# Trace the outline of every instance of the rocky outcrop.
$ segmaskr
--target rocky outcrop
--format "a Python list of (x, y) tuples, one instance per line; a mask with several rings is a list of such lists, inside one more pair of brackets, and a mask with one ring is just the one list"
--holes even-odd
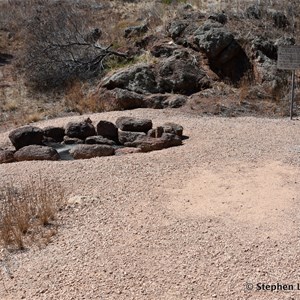
[(248, 70), (251, 70), (251, 63), (245, 52), (236, 40), (231, 32), (226, 29), (219, 23), (208, 22), (197, 29), (194, 33), (194, 42), (200, 48), (198, 49), (205, 52), (208, 58), (211, 69), (222, 78), (227, 78), (236, 84)]
[(17, 150), (23, 147), (30, 145), (42, 145), (43, 139), (43, 130), (39, 128), (31, 126), (25, 126), (12, 131), (9, 135), (9, 138), (14, 146)]
[(109, 156), (114, 155), (114, 149), (112, 146), (104, 145), (78, 145), (69, 151), (71, 155), (74, 159), (87, 159), (96, 157)]
[(58, 153), (54, 148), (45, 146), (35, 145), (30, 145), (28, 146), (22, 147), (22, 148), (14, 153), (14, 159), (17, 161), (22, 161), (41, 160), (59, 160), (60, 158), (59, 154)]
[(142, 94), (145, 93), (155, 93), (159, 92), (157, 85), (154, 67), (148, 64), (140, 64), (121, 70), (103, 79), (102, 86), (110, 90), (117, 88), (123, 89)]
[[(104, 78), (101, 84), (101, 86), (109, 90), (119, 89), (126, 90), (139, 94), (145, 94), (145, 95), (161, 93), (174, 93), (188, 95), (206, 88), (210, 86), (210, 82), (204, 71), (200, 66), (199, 60), (187, 50), (176, 50), (173, 54), (156, 65), (146, 64), (141, 64), (125, 69), (120, 70), (115, 73)], [(138, 97), (134, 95), (135, 102)], [(142, 106), (145, 107), (146, 103)]]
[(125, 131), (142, 132), (147, 133), (152, 127), (152, 121), (149, 119), (142, 119), (127, 117), (121, 117), (116, 120), (116, 125), (120, 130)]

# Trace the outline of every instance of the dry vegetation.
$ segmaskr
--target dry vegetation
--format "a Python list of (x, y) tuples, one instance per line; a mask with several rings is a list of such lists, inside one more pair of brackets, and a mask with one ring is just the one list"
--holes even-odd
[(46, 244), (50, 242), (52, 236), (56, 234), (58, 224), (56, 223), (55, 218), (58, 211), (63, 207), (65, 198), (64, 194), (64, 190), (60, 184), (56, 181), (48, 181), (40, 176), (36, 181), (32, 178), (20, 186), (16, 186), (13, 179), (1, 188), (0, 193), (0, 246), (9, 249), (17, 249), (21, 250), (33, 243), (42, 244)]
[[(277, 38), (288, 35), (293, 35), (297, 41), (299, 27), (298, 22), (299, 3), (294, 0), (287, 3), (275, 0), (258, 1), (254, 0), (244, 1), (209, 1), (201, 0), (179, 1), (150, 1), (94, 0), (74, 1), (68, 0), (51, 2), (46, 0), (10, 0), (0, 2), (0, 52), (14, 54), (13, 65), (8, 65), (0, 69), (0, 127), (8, 127), (33, 122), (41, 119), (67, 115), (71, 112), (80, 113), (106, 110), (106, 107), (88, 95), (105, 71), (115, 69), (141, 61), (149, 62), (154, 59), (147, 53), (135, 53), (133, 47), (138, 37), (124, 39), (124, 31), (126, 27), (147, 22), (150, 28), (149, 35), (158, 33), (167, 25), (169, 20), (175, 18), (184, 3), (189, 3), (204, 12), (217, 12), (223, 10), (229, 16), (230, 21), (226, 26), (233, 31), (241, 44), (247, 47), (247, 39), (259, 35), (263, 38)], [(289, 32), (279, 28), (270, 30), (270, 16), (267, 12), (261, 19), (250, 19), (245, 18), (246, 7), (254, 3), (265, 12), (270, 9), (276, 9), (285, 13), (288, 17), (290, 22)], [(129, 59), (118, 59), (114, 57), (104, 56), (100, 63), (91, 64), (97, 56), (98, 50), (95, 45), (104, 49), (111, 45), (111, 50), (132, 53), (139, 58)], [(86, 41), (83, 36), (95, 29), (100, 27), (102, 34), (96, 44), (83, 45)], [(240, 99), (251, 89), (251, 82), (244, 79), (240, 93)], [(72, 48), (65, 49), (64, 40), (71, 44), (75, 41), (82, 43)], [(50, 49), (41, 56), (41, 49)], [(53, 48), (56, 44), (60, 44), (59, 50)], [(60, 84), (62, 89), (52, 89)], [(72, 56), (72, 63), (65, 58)], [(33, 90), (32, 86), (42, 91)], [(278, 94), (274, 99), (283, 96)]]

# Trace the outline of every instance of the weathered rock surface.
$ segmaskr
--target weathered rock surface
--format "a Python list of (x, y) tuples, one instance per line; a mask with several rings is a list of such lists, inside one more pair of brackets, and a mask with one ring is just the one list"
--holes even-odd
[(205, 52), (209, 60), (211, 69), (222, 78), (227, 77), (234, 83), (239, 81), (245, 73), (247, 71), (251, 68), (250, 62), (245, 52), (235, 39), (232, 33), (226, 29), (219, 23), (206, 22), (203, 26), (199, 27), (194, 33), (194, 42), (198, 45), (199, 49)]
[(154, 69), (151, 65), (147, 64), (139, 64), (132, 67), (120, 70), (113, 74), (104, 78), (102, 82), (102, 86), (110, 90), (115, 88), (126, 89), (134, 92), (143, 94), (144, 93), (155, 93), (159, 92), (157, 86), (156, 78)]
[(19, 128), (18, 128), (9, 133), (9, 138), (14, 146), (17, 150), (25, 146), (36, 144), (34, 145), (42, 145), (43, 137), (43, 132), (44, 131), (39, 128), (31, 126), (27, 126)]
[[(145, 94), (145, 95), (161, 93), (175, 93), (187, 95), (191, 95), (193, 93), (206, 88), (210, 86), (210, 82), (204, 71), (200, 66), (199, 60), (187, 50), (181, 50), (174, 50), (172, 56), (166, 58), (154, 65), (146, 64), (141, 64), (125, 69), (120, 70), (113, 74), (108, 76), (102, 80), (101, 86), (111, 90), (117, 89), (126, 90), (139, 94)], [(134, 94), (125, 95), (119, 98), (125, 98), (130, 96), (135, 101), (139, 100), (138, 104), (142, 107), (148, 106), (145, 102), (143, 105), (144, 99)]]
[(103, 138), (105, 137), (98, 135), (100, 136), (93, 136), (86, 138), (85, 143), (88, 144), (97, 144), (116, 145), (116, 142), (107, 138)]
[(147, 134), (147, 136), (155, 138), (159, 138), (163, 135), (164, 131), (164, 127), (162, 126), (160, 126), (154, 129), (150, 129)]
[(66, 136), (64, 136), (63, 140), (63, 144), (69, 145), (78, 144), (83, 144), (84, 142), (84, 140), (77, 138), (73, 138)]
[(66, 135), (71, 138), (76, 138), (84, 140), (85, 139), (90, 136), (92, 136), (96, 135), (96, 131), (94, 127), (91, 123), (89, 119), (81, 122), (69, 122), (66, 126), (65, 131), (65, 135)]
[(76, 146), (72, 149), (70, 151), (71, 156), (75, 159), (87, 159), (95, 157), (109, 156), (114, 155), (115, 150), (112, 146), (104, 145), (88, 145), (84, 144), (82, 145), (78, 145)]
[(43, 128), (43, 133), (45, 137), (48, 137), (53, 139), (54, 141), (58, 142), (62, 142), (65, 135), (65, 129), (61, 127), (56, 127), (51, 126)]
[(1, 150), (0, 148), (0, 164), (3, 163), (8, 163), (13, 162), (15, 161), (14, 156), (14, 151), (8, 150)]
[(175, 146), (178, 146), (182, 144), (182, 142), (181, 138), (173, 134), (167, 133), (163, 133), (161, 137), (159, 138), (155, 138), (147, 136), (137, 138), (134, 142), (125, 144), (128, 146), (140, 148), (142, 152), (148, 152), (158, 150)]
[(97, 133), (99, 135), (103, 137), (114, 141), (118, 141), (118, 128), (112, 122), (104, 121), (99, 121), (96, 127)]
[(159, 92), (164, 93), (175, 93), (179, 94), (190, 95), (198, 91), (209, 87), (210, 83), (205, 73), (201, 68), (196, 58), (191, 56), (187, 50), (175, 50), (172, 56), (162, 61), (158, 66), (158, 88)]
[(139, 137), (147, 135), (143, 132), (137, 132), (123, 131), (119, 131), (119, 142), (124, 145), (124, 144), (128, 143), (132, 143), (133, 142)]
[(46, 146), (34, 145), (31, 145), (23, 147), (14, 153), (14, 157), (16, 161), (22, 161), (41, 160), (59, 160), (60, 158), (59, 154), (58, 153), (54, 148)]
[(127, 117), (119, 117), (116, 121), (116, 125), (120, 130), (124, 131), (143, 132), (147, 133), (152, 127), (153, 125), (151, 120), (149, 119), (142, 119)]
[(183, 133), (183, 127), (180, 125), (175, 123), (169, 122), (168, 123), (164, 123), (162, 126), (163, 130), (163, 132), (168, 133), (174, 134), (180, 137), (182, 137)]

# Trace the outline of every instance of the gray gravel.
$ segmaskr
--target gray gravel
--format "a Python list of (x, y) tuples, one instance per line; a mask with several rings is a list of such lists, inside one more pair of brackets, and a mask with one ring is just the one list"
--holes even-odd
[[(155, 126), (168, 122), (175, 122), (184, 126), (184, 135), (190, 136), (182, 146), (149, 153), (141, 153), (123, 156), (101, 157), (88, 160), (49, 162), (23, 162), (0, 165), (0, 178), (4, 181), (14, 180), (20, 182), (29, 176), (46, 176), (61, 181), (72, 199), (80, 199), (80, 203), (69, 205), (59, 216), (61, 223), (58, 234), (48, 246), (42, 249), (33, 248), (21, 253), (10, 254), (15, 262), (10, 268), (15, 278), (11, 279), (2, 274), (7, 291), (0, 283), (0, 299), (171, 299), (299, 299), (299, 291), (274, 292), (245, 291), (245, 283), (300, 283), (299, 262), (299, 227), (300, 219), (298, 214), (300, 197), (294, 198), (291, 207), (287, 208), (292, 227), (287, 230), (285, 236), (273, 237), (259, 227), (250, 227), (228, 218), (233, 207), (229, 204), (224, 215), (182, 214), (173, 208), (172, 191), (184, 189), (186, 184), (206, 170), (218, 174), (244, 165), (246, 178), (249, 170), (276, 163), (289, 172), (290, 179), (299, 176), (300, 156), (300, 122), (285, 119), (200, 117), (173, 110), (136, 109), (132, 111), (104, 113), (89, 115), (95, 123), (100, 120), (114, 121), (121, 116), (142, 117), (152, 119)], [(45, 121), (35, 124), (42, 127), (53, 125), (65, 125), (68, 121), (83, 120), (86, 116)], [(0, 133), (0, 147), (8, 147), (7, 133)]]

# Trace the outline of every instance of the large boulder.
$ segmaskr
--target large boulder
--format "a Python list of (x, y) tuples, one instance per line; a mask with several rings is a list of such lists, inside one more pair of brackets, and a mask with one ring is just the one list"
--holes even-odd
[(3, 163), (9, 163), (15, 161), (14, 156), (14, 151), (8, 150), (1, 150), (0, 148), (0, 164)]
[(65, 135), (71, 138), (76, 138), (84, 140), (85, 139), (90, 136), (92, 136), (96, 135), (96, 131), (94, 127), (91, 123), (90, 119), (88, 117), (88, 119), (81, 122), (69, 122), (66, 126), (65, 131)]
[(116, 145), (116, 142), (107, 138), (103, 138), (105, 137), (98, 135), (100, 136), (93, 136), (86, 138), (85, 143), (88, 144), (97, 144)]
[(114, 155), (115, 150), (112, 146), (104, 145), (90, 145), (85, 144), (81, 145), (78, 145), (71, 149), (70, 152), (71, 156), (75, 159), (87, 159), (95, 157), (109, 156)]
[(39, 128), (31, 126), (27, 126), (19, 128), (18, 128), (9, 133), (9, 138), (14, 146), (17, 150), (25, 146), (32, 145), (42, 145), (43, 137), (43, 130)]
[(133, 142), (139, 137), (147, 135), (143, 132), (137, 132), (123, 131), (119, 131), (119, 140), (120, 144), (132, 143)]
[(60, 158), (59, 154), (58, 153), (54, 148), (46, 146), (34, 145), (31, 145), (23, 147), (14, 153), (14, 157), (16, 161), (23, 161), (42, 160), (59, 160)]
[(106, 121), (99, 121), (96, 127), (97, 131), (97, 134), (103, 137), (114, 141), (118, 141), (118, 129), (112, 122)]
[(153, 67), (147, 64), (139, 64), (134, 66), (120, 70), (115, 73), (104, 78), (102, 82), (102, 86), (110, 90), (117, 88), (124, 89), (138, 93), (156, 93), (158, 92), (154, 69)]
[(219, 23), (206, 22), (203, 26), (199, 27), (194, 33), (194, 42), (199, 48), (199, 50), (205, 52), (211, 68), (220, 78), (229, 80), (233, 83), (238, 83), (246, 72), (251, 70), (251, 64), (245, 52), (236, 40), (231, 32), (226, 29)]
[(135, 147), (140, 148), (142, 152), (148, 152), (158, 150), (175, 146), (178, 146), (182, 144), (182, 142), (181, 138), (176, 135), (168, 133), (163, 133), (161, 137), (159, 138), (154, 138), (149, 136), (141, 137), (137, 138), (132, 144), (127, 143), (127, 146)]
[(65, 129), (61, 127), (58, 127), (51, 126), (43, 128), (43, 133), (45, 137), (50, 138), (57, 142), (62, 142), (65, 135)]
[(179, 94), (190, 95), (201, 90), (206, 88), (210, 86), (210, 82), (206, 75), (204, 71), (200, 66), (200, 62), (194, 57), (186, 50), (176, 50), (172, 56), (164, 60), (158, 64), (158, 88), (161, 93), (175, 93)]
[(116, 125), (120, 130), (124, 131), (143, 132), (147, 133), (152, 127), (153, 125), (151, 120), (147, 119), (143, 119), (127, 117), (119, 117), (116, 121)]

